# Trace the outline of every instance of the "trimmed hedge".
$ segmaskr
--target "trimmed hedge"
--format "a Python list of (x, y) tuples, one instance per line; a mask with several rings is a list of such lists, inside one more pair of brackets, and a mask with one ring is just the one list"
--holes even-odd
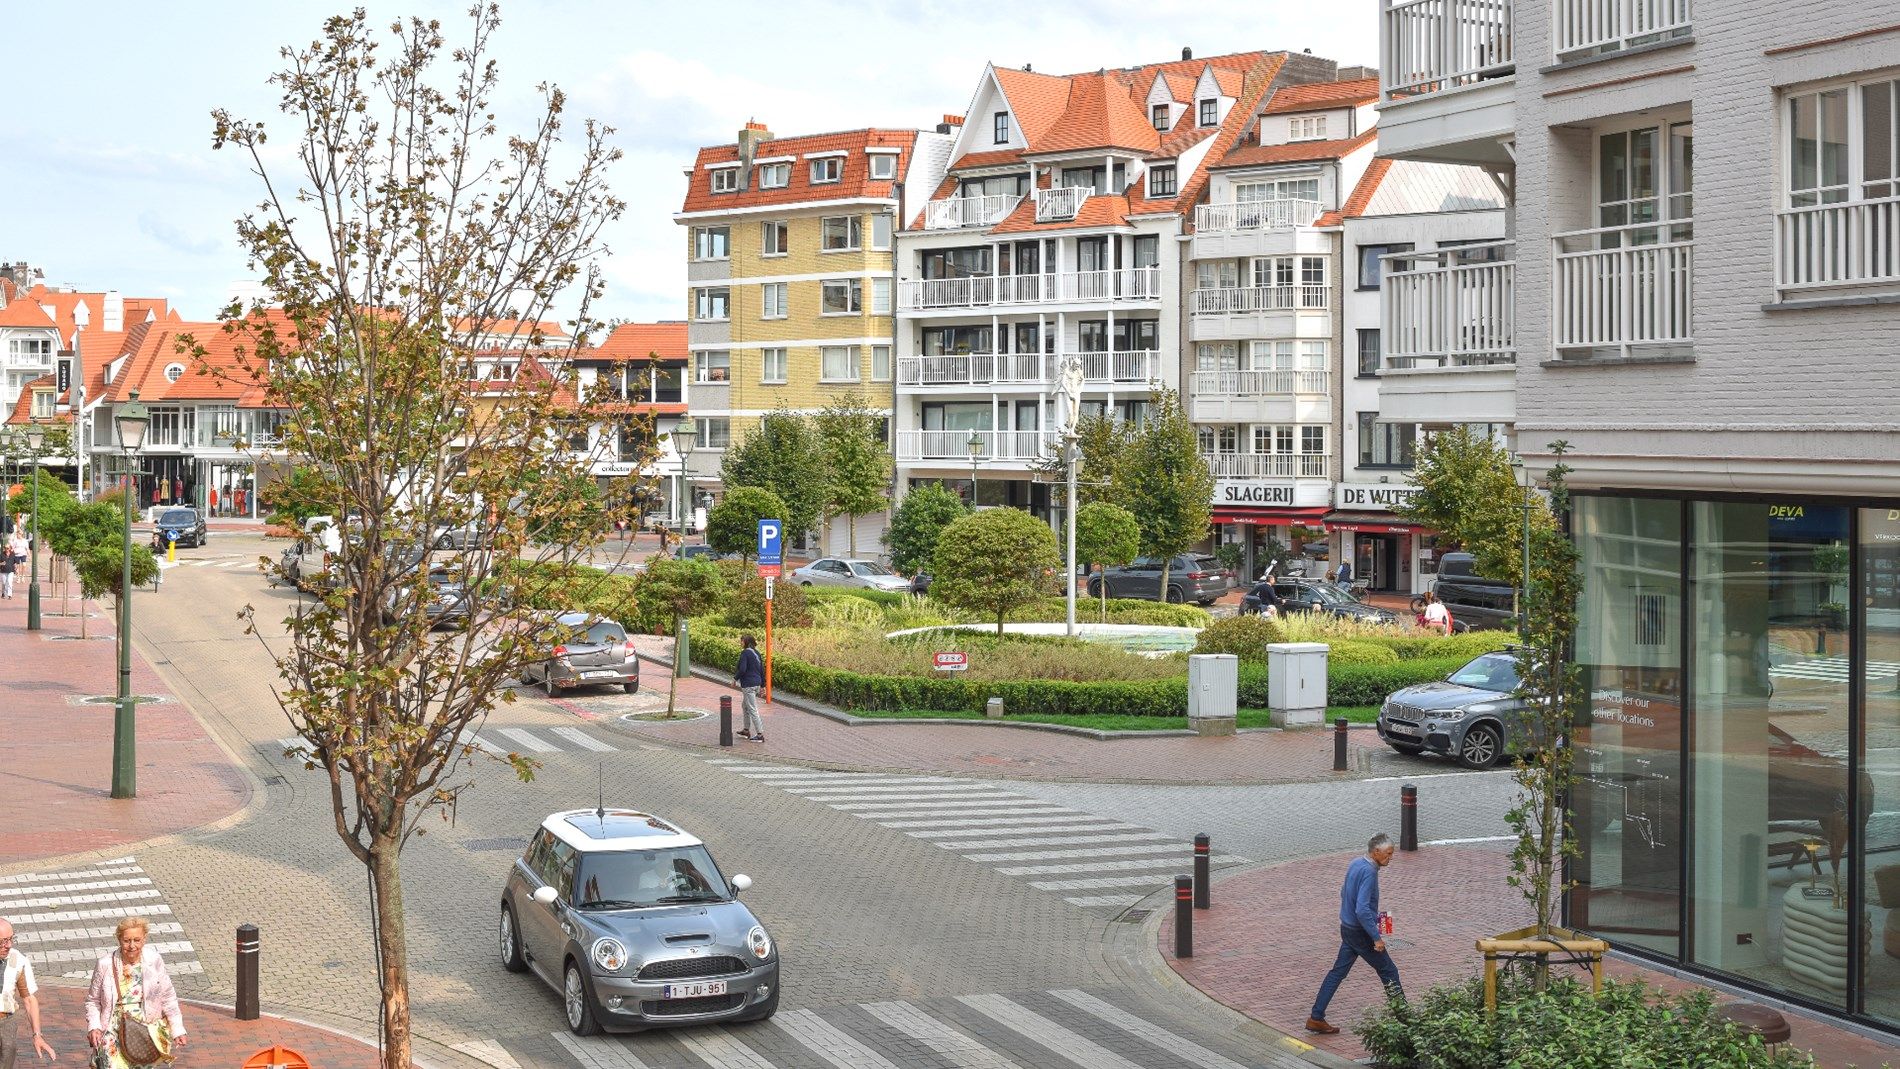
[(903, 606), (912, 595), (906, 593), (858, 587), (812, 586), (802, 589), (807, 598), (815, 604), (843, 598), (862, 599), (884, 607)]

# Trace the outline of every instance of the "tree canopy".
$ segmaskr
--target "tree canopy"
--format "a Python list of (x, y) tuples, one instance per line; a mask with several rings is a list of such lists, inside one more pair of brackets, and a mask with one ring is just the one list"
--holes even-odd
[(940, 532), (935, 549), (931, 595), (951, 605), (994, 615), (999, 636), (1009, 611), (1048, 592), (1051, 571), (1060, 567), (1060, 555), (1050, 526), (1023, 510), (1007, 507), (982, 510), (956, 520)]
[[(1526, 491), (1520, 486), (1508, 452), (1493, 438), (1460, 425), (1428, 435), (1418, 451), (1412, 479), (1417, 488), (1409, 503), (1394, 511), (1437, 532), (1472, 554), (1478, 574), (1524, 586), (1520, 577), (1524, 534)], [(1544, 499), (1532, 495), (1530, 520), (1533, 537), (1556, 526)]]
[(886, 417), (851, 397), (832, 400), (815, 418), (815, 427), (821, 444), (826, 484), (825, 512), (846, 517), (848, 556), (857, 556), (855, 520), (886, 508), (893, 462), (882, 433)]
[(706, 543), (720, 553), (739, 555), (742, 560), (749, 561), (757, 547), (758, 522), (765, 519), (785, 520), (786, 506), (773, 492), (753, 485), (729, 488), (722, 499), (707, 516)]
[(727, 487), (750, 486), (772, 491), (784, 504), (787, 536), (814, 530), (823, 518), (830, 495), (826, 476), (824, 446), (810, 417), (780, 410), (767, 414), (742, 440), (727, 449), (722, 465), (722, 479)]
[(1139, 528), (1142, 553), (1160, 557), (1164, 562), (1159, 588), (1167, 589), (1167, 562), (1207, 537), (1210, 523), (1214, 481), (1205, 458), (1201, 455), (1196, 432), (1174, 390), (1154, 389), (1145, 422), (1129, 434), (1128, 443), (1113, 465), (1114, 500), (1132, 511)]
[(970, 511), (960, 496), (938, 483), (928, 483), (910, 490), (899, 503), (883, 539), (891, 553), (893, 567), (905, 575), (931, 566), (938, 538), (943, 529)]

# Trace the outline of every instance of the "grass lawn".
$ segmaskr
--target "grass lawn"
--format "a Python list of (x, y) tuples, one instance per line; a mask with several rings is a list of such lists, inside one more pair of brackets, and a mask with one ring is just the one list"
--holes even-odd
[[(1153, 731), (1186, 729), (1188, 725), (1185, 717), (1167, 717), (1124, 715), (1080, 715), (1006, 714), (1005, 721), (1067, 725), (1106, 731)], [(858, 711), (853, 715), (875, 719), (917, 719), (922, 718), (976, 720), (987, 719), (983, 714), (965, 711), (906, 710), (902, 711)], [(1374, 706), (1328, 707), (1327, 721), (1343, 716), (1353, 723), (1372, 723), (1379, 710)], [(1237, 725), (1243, 728), (1271, 726), (1268, 709), (1245, 709), (1238, 712)]]

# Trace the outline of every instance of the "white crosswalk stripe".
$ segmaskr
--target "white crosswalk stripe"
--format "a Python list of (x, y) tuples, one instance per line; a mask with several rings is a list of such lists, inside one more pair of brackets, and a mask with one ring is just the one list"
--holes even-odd
[(583, 749), (594, 752), (615, 752), (618, 748), (598, 740), (574, 727), (556, 727), (549, 729), (554, 735)]
[(802, 1009), (779, 1013), (774, 1019), (776, 1026), (803, 1045), (814, 1054), (838, 1069), (898, 1069), (897, 1065), (875, 1052), (858, 1040), (811, 1011)]
[(863, 1010), (884, 1024), (916, 1041), (958, 1069), (1020, 1069), (1014, 1061), (982, 1044), (968, 1035), (932, 1017), (916, 1006), (902, 1002), (884, 1002), (863, 1005)]
[(1038, 1043), (1057, 1055), (1086, 1069), (1144, 1069), (1070, 1029), (1031, 1011), (1000, 995), (963, 996), (960, 1001)]
[(708, 1031), (701, 1033), (683, 1030), (676, 1035), (679, 1041), (713, 1069), (776, 1069), (773, 1065), (738, 1039), (721, 1031)]
[(519, 746), (531, 752), (538, 753), (556, 752), (559, 748), (542, 740), (529, 732), (518, 728), (497, 728), (493, 732), (515, 743)]
[[(480, 732), (465, 732), (457, 738), (462, 745), (469, 745), (492, 755), (500, 756), (515, 752), (535, 755), (561, 752), (616, 753), (620, 748), (576, 727), (555, 726), (533, 729), (514, 727), (486, 727)], [(275, 740), (278, 752), (290, 752), (290, 760), (302, 762), (311, 749), (309, 742), (300, 735)]]
[(0, 878), (0, 912), (13, 924), (17, 948), (28, 956), (41, 976), (88, 977), (96, 960), (116, 946), (115, 926), (118, 920), (135, 915), (149, 919), (148, 944), (164, 956), (169, 971), (182, 976), (202, 973), (196, 950), (155, 884), (133, 857), (120, 857), (66, 870), (20, 873)]
[[(1843, 683), (1851, 681), (1851, 663), (1847, 657), (1822, 657), (1772, 666), (1769, 671), (1771, 676)], [(1866, 679), (1891, 679), (1900, 674), (1900, 662), (1868, 661), (1865, 666)]]
[(1083, 991), (1072, 989), (1050, 991), (1053, 996), (1085, 1012), (1170, 1052), (1191, 1055), (1193, 1063), (1203, 1069), (1246, 1069), (1237, 1062)]
[(649, 1069), (648, 1065), (617, 1041), (603, 1037), (578, 1037), (565, 1032), (553, 1032), (551, 1037), (570, 1054), (583, 1069)]

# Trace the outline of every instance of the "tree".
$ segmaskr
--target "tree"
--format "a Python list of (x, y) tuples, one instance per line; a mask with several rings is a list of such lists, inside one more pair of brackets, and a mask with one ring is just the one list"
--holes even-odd
[[(602, 231), (625, 207), (606, 187), (609, 130), (589, 122), (572, 137), (562, 91), (545, 85), (530, 128), (510, 137), (497, 130), (492, 38), (500, 23), (496, 6), (473, 8), (462, 41), (450, 47), (440, 23), (413, 19), (378, 34), (363, 11), (327, 19), (317, 42), (283, 52), (285, 68), (274, 76), (288, 144), (266, 146), (265, 123), (214, 111), (213, 147), (238, 150), (261, 180), (261, 204), (237, 221), (237, 237), (262, 281), (265, 299), (225, 309), (221, 338), (181, 338), (180, 349), (204, 373), (222, 376), (285, 412), (282, 444), (296, 465), (321, 472), (342, 534), (334, 587), (285, 622), (287, 648), (271, 648), (283, 683), (277, 699), (328, 781), (335, 834), (368, 875), (384, 1066), (411, 1065), (407, 924), (399, 855), (432, 811), (445, 816), (469, 783), (470, 739), (495, 703), (514, 700), (510, 682), (554, 642), (530, 608), (562, 569), (525, 567), (572, 555), (574, 545), (537, 545), (529, 532), (583, 527), (596, 504), (565, 493), (533, 494), (512, 510), (526, 457), (552, 487), (588, 470), (594, 458), (566, 447), (567, 429), (604, 422), (565, 378), (591, 331)], [(431, 568), (412, 566), (416, 551), (468, 591), (495, 590), (506, 564), (515, 597), (472, 599), (466, 629), (434, 632), (424, 612), (385, 613), (387, 605), (422, 604)], [(430, 556), (434, 531), (475, 526), (483, 533), (476, 551)], [(514, 753), (505, 758), (520, 778), (532, 776), (533, 761)], [(560, 318), (571, 343), (544, 325)], [(515, 374), (496, 375), (501, 352)]]
[(721, 501), (709, 513), (705, 535), (707, 544), (720, 553), (737, 554), (748, 563), (757, 545), (758, 524), (761, 520), (774, 519), (783, 522), (787, 508), (777, 495), (768, 490), (751, 486), (739, 486), (728, 490)]
[(1208, 536), (1214, 484), (1211, 472), (1200, 451), (1197, 435), (1174, 391), (1158, 388), (1153, 391), (1147, 421), (1133, 433), (1129, 445), (1113, 468), (1114, 499), (1130, 509), (1139, 523), (1142, 553), (1160, 557), (1163, 561), (1158, 590), (1166, 597), (1171, 560)]
[(931, 566), (940, 533), (953, 522), (969, 513), (969, 509), (959, 496), (938, 483), (929, 483), (912, 489), (899, 502), (883, 540), (891, 552), (893, 567), (900, 573), (909, 574)]
[(887, 493), (892, 472), (892, 460), (882, 433), (885, 416), (850, 397), (833, 400), (815, 418), (815, 428), (821, 445), (826, 477), (825, 512), (846, 517), (848, 556), (856, 557), (855, 518), (881, 511), (889, 505)]
[[(1132, 448), (1138, 429), (1131, 423), (1107, 415), (1088, 415), (1079, 419), (1076, 428), (1078, 456), (1077, 479), (1078, 500), (1082, 504), (1118, 500), (1116, 473)], [(1063, 483), (1067, 478), (1066, 462), (1059, 449), (1031, 464), (1039, 475), (1050, 482)]]
[[(113, 491), (83, 505), (73, 501), (54, 514), (46, 514), (42, 497), (42, 520), (53, 520), (55, 525), (47, 527), (47, 539), (70, 561), (80, 584), (82, 597), (96, 599), (111, 593), (116, 602), (123, 598), (126, 527), (123, 491)], [(132, 546), (132, 582), (134, 587), (152, 582), (158, 572), (158, 565), (149, 548), (135, 540)], [(85, 612), (81, 612), (82, 639), (87, 633)]]
[[(1420, 448), (1412, 476), (1417, 489), (1410, 502), (1394, 511), (1452, 540), (1472, 554), (1478, 573), (1523, 587), (1521, 560), (1525, 517), (1525, 491), (1518, 485), (1508, 452), (1490, 436), (1459, 426), (1430, 434)], [(1540, 505), (1530, 511), (1535, 535), (1552, 527), (1549, 511)]]
[(726, 487), (751, 486), (772, 491), (784, 504), (787, 536), (812, 531), (821, 521), (829, 498), (823, 447), (811, 420), (802, 414), (778, 411), (765, 415), (758, 425), (740, 442), (727, 450), (722, 466), (722, 477)]
[[(1076, 554), (1078, 559), (1091, 566), (1119, 566), (1131, 561), (1140, 553), (1140, 533), (1138, 521), (1129, 510), (1108, 502), (1097, 501), (1081, 506), (1076, 512)], [(1102, 621), (1106, 621), (1107, 583), (1100, 584)]]
[[(650, 562), (639, 584), (639, 598), (658, 607), (671, 620), (671, 631), (677, 636), (680, 622), (702, 614), (716, 607), (725, 587), (720, 571), (713, 562), (702, 560), (684, 560), (655, 557)], [(676, 670), (670, 676), (667, 712), (668, 717), (674, 714), (679, 674)], [(686, 652), (676, 650), (676, 657)]]
[(964, 516), (943, 529), (935, 547), (931, 594), (952, 606), (994, 614), (999, 637), (1006, 617), (1011, 610), (1046, 593), (1050, 585), (1050, 572), (1061, 564), (1054, 534), (1047, 524), (1018, 508), (994, 508)]

